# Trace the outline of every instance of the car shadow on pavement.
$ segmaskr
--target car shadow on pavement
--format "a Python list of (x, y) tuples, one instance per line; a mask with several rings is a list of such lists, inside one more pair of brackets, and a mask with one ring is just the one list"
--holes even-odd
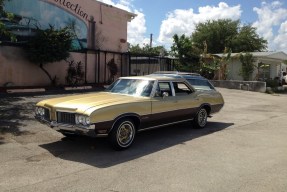
[[(9, 133), (18, 136), (22, 134), (26, 134), (27, 131), (20, 130), (20, 128), (26, 126), (23, 122), (27, 120), (31, 120), (33, 119), (31, 116), (31, 112), (33, 109), (34, 103), (30, 102), (21, 102), (25, 100), (24, 99), (20, 97), (8, 97), (4, 98), (0, 98), (0, 135), (3, 134)], [(1, 143), (1, 136), (0, 138), (0, 145)]]
[(183, 144), (194, 139), (220, 131), (234, 125), (232, 123), (208, 122), (210, 123), (203, 129), (192, 129), (191, 123), (186, 123), (143, 132), (137, 133), (134, 144), (129, 149), (122, 151), (115, 151), (110, 148), (107, 138), (70, 137), (65, 137), (61, 140), (53, 143), (45, 144), (39, 146), (47, 150), (56, 157), (62, 159), (86, 164), (100, 168), (106, 168), (142, 157), (168, 148), (176, 145)]

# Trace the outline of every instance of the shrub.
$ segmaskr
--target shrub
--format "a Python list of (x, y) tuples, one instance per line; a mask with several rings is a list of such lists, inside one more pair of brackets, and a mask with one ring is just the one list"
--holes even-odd
[(84, 73), (82, 63), (81, 61), (76, 63), (76, 65), (74, 61), (70, 61), (69, 64), (69, 66), (67, 70), (67, 74), (65, 78), (68, 85), (76, 86), (83, 82), (84, 78)]

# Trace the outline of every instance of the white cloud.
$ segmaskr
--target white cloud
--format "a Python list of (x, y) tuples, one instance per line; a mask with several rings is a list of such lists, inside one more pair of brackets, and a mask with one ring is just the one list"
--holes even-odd
[(201, 22), (204, 22), (208, 20), (226, 19), (230, 19), (235, 20), (240, 19), (241, 14), (242, 10), (240, 5), (235, 6), (231, 7), (227, 4), (223, 2), (219, 2), (218, 6), (207, 6), (198, 8), (198, 13), (196, 13), (191, 9), (187, 9), (185, 10), (181, 9), (177, 9), (172, 12), (168, 14), (166, 19), (162, 21), (160, 32), (158, 39), (160, 43), (168, 44), (172, 44), (172, 37), (174, 34), (183, 35), (181, 34), (191, 35), (194, 30), (196, 25)]
[(271, 5), (273, 8), (277, 8), (283, 5), (280, 1), (273, 1), (271, 4)]
[(99, 0), (99, 1), (113, 6), (127, 11), (130, 12), (137, 14), (137, 16), (129, 23), (128, 24), (128, 42), (134, 45), (138, 44), (141, 45), (146, 44), (149, 40), (149, 39), (145, 37), (146, 29), (146, 22), (144, 13), (142, 11), (138, 10), (135, 9), (132, 4), (133, 0), (120, 0), (117, 2), (116, 3), (112, 0)]
[(136, 45), (137, 44), (141, 45), (146, 42), (145, 33), (146, 33), (146, 29), (145, 16), (142, 12), (135, 10), (135, 14), (137, 14), (137, 16), (129, 23), (128, 24), (128, 42), (132, 44), (132, 45)]
[[(281, 8), (282, 4), (282, 3), (278, 1), (275, 1), (271, 3), (262, 2), (261, 6), (260, 8), (254, 7), (252, 10), (256, 12), (258, 16), (258, 20), (253, 23), (253, 27), (256, 27), (257, 29), (258, 34), (268, 41), (268, 49), (271, 50), (275, 50), (279, 51), (280, 50), (287, 51), (287, 47), (286, 43), (283, 43), (286, 41), (287, 33), (286, 26), (287, 28), (287, 9)], [(275, 31), (275, 30), (279, 28), (279, 31)]]
[(98, 0), (96, 1), (102, 2), (106, 4), (111, 5), (118, 8), (131, 12), (132, 4), (131, 5), (132, 0), (121, 0), (115, 3), (113, 0)]
[(287, 52), (287, 40), (286, 42), (287, 38), (287, 21), (283, 22), (280, 26), (280, 30), (279, 28), (278, 34), (279, 35), (275, 36), (274, 40), (274, 44), (273, 46), (279, 51), (283, 51)]

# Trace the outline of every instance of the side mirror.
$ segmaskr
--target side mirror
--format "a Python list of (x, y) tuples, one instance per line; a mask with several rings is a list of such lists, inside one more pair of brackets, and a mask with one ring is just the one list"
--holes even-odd
[(169, 96), (168, 92), (163, 92), (162, 95), (163, 99), (164, 98)]

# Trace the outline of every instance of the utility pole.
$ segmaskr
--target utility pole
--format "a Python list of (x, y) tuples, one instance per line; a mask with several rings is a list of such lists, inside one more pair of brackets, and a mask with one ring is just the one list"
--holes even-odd
[(153, 36), (153, 34), (150, 34), (150, 48), (152, 48)]

